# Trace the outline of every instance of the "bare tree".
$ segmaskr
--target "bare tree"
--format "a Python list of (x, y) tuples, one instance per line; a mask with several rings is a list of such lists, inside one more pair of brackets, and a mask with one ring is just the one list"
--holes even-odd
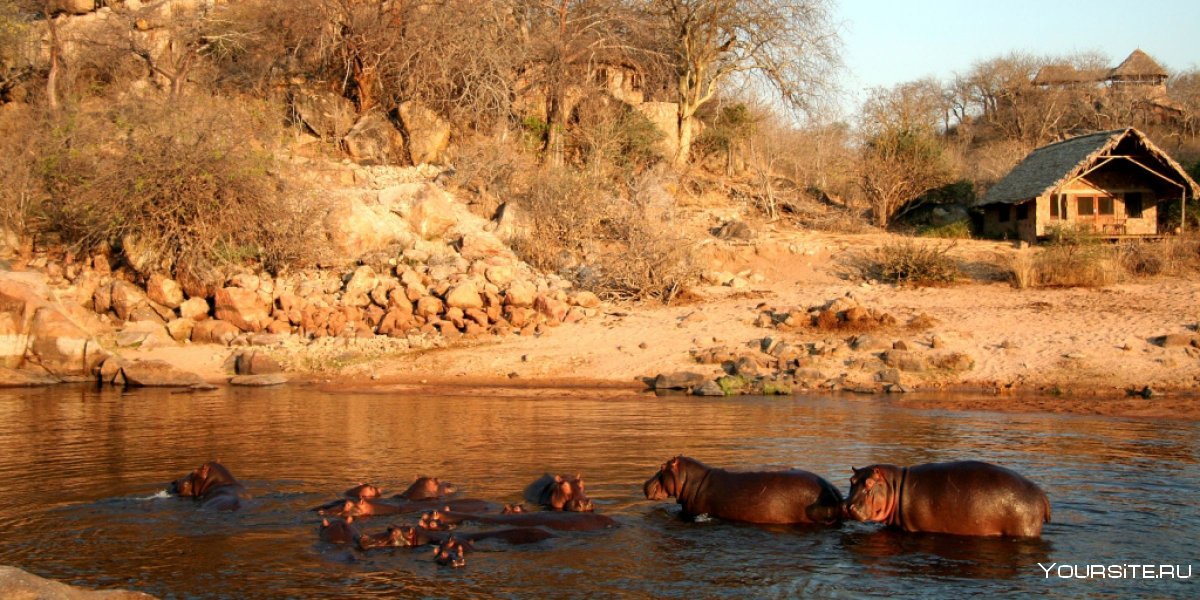
[(950, 181), (951, 177), (938, 127), (944, 115), (944, 97), (937, 81), (928, 79), (899, 85), (891, 89), (874, 89), (862, 110), (864, 139), (860, 178), (861, 189), (867, 198), (876, 226), (885, 227), (900, 210), (927, 191)]
[(723, 84), (737, 76), (752, 78), (774, 89), (787, 104), (801, 110), (812, 107), (832, 82), (832, 70), (837, 64), (838, 37), (830, 21), (830, 14), (825, 0), (655, 0), (648, 3), (648, 12), (664, 36), (671, 41), (671, 61), (674, 65), (678, 107), (678, 145), (674, 163), (683, 166), (689, 159), (694, 132), (692, 121), (698, 110), (715, 97)]

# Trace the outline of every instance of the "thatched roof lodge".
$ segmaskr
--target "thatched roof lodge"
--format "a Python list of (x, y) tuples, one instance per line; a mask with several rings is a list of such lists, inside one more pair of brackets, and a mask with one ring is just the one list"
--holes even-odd
[(1120, 89), (1148, 95), (1166, 95), (1167, 71), (1146, 53), (1139, 48), (1135, 50), (1117, 66), (1109, 69), (1078, 69), (1072, 65), (1067, 64), (1047, 65), (1038, 70), (1031, 83), (1043, 87), (1098, 86), (1103, 83), (1111, 89)]
[(1128, 128), (1080, 136), (1047, 145), (1033, 151), (1005, 177), (990, 188), (979, 205), (983, 212), (983, 234), (990, 236), (1035, 241), (1056, 227), (1085, 228), (1106, 236), (1116, 237), (1161, 235), (1179, 224), (1162, 223), (1160, 204), (1177, 199), (1185, 203), (1196, 198), (1200, 189), (1179, 164), (1136, 129)]

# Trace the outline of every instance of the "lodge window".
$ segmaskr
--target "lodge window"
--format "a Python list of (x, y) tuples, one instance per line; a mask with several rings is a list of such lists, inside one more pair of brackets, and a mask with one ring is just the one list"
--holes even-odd
[(1141, 193), (1127, 193), (1124, 198), (1126, 214), (1127, 218), (1143, 218), (1143, 202)]
[(1113, 215), (1115, 214), (1113, 197), (1107, 196), (1103, 196), (1098, 198), (1098, 207), (1099, 209), (1098, 214), (1103, 215)]
[(1029, 207), (1028, 203), (1017, 205), (1016, 210), (1016, 219), (1020, 221), (1025, 220), (1029, 218)]
[(1091, 216), (1095, 214), (1095, 198), (1088, 196), (1077, 198), (1078, 214), (1080, 216)]
[(1060, 210), (1060, 204), (1062, 201), (1062, 196), (1057, 194), (1050, 197), (1050, 217), (1055, 219), (1062, 218), (1063, 211)]
[(1010, 221), (1011, 217), (1010, 206), (1006, 204), (1004, 204), (999, 207), (998, 220), (1000, 222), (1006, 222)]

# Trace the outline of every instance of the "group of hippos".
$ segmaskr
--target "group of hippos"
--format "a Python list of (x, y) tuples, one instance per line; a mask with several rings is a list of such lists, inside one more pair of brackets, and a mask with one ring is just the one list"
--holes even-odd
[[(881, 523), (904, 531), (974, 536), (1039, 537), (1052, 512), (1046, 495), (1036, 484), (1009, 469), (979, 461), (932, 463), (906, 467), (882, 464), (853, 469), (849, 497), (844, 499), (838, 488), (816, 474), (797, 469), (774, 471), (732, 471), (711, 467), (686, 456), (676, 456), (663, 464), (643, 485), (645, 498), (657, 501), (675, 498), (685, 517), (706, 516), (723, 520), (759, 524), (836, 525), (844, 519)], [(361, 549), (434, 545), (436, 563), (460, 568), (476, 541), (493, 540), (510, 544), (530, 544), (556, 536), (555, 531), (593, 531), (617, 526), (612, 518), (595, 513), (581, 476), (544, 475), (524, 490), (525, 500), (544, 509), (530, 512), (522, 505), (500, 505), (482, 500), (455, 497), (456, 486), (433, 477), (418, 477), (408, 489), (385, 502), (380, 488), (364, 483), (345, 491), (345, 497), (314, 509), (322, 518), (319, 538), (331, 544), (356, 545)], [(209, 461), (169, 486), (169, 493), (198, 500), (203, 507), (218, 510), (238, 510), (246, 491), (225, 466)], [(361, 533), (356, 522), (362, 518), (387, 515), (420, 515), (413, 525), (391, 525), (379, 533)], [(455, 529), (466, 522), (501, 527), (465, 533)]]

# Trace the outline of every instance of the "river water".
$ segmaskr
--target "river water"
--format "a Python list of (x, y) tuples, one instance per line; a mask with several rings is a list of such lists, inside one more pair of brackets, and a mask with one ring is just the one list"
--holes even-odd
[[(1076, 416), (897, 409), (884, 398), (731, 398), (658, 397), (610, 391), (448, 391), (435, 397), (402, 393), (339, 393), (304, 387), (183, 393), (144, 389), (126, 393), (62, 387), (38, 390), (0, 390), (0, 562), (60, 580), (95, 587), (127, 587), (165, 598), (274, 598), (341, 597), (550, 598), (967, 597), (1200, 597), (1200, 427), (1197, 423)], [(645, 501), (640, 487), (664, 460), (681, 452), (715, 466), (739, 469), (807, 468), (847, 491), (851, 465), (978, 459), (1006, 465), (1040, 484), (1052, 500), (1053, 519), (1037, 542), (903, 534), (859, 523), (818, 530), (683, 521), (674, 504)], [(621, 523), (616, 530), (565, 535), (528, 547), (482, 546), (461, 570), (438, 567), (427, 550), (394, 549), (365, 553), (319, 543), (314, 507), (362, 480), (399, 493), (416, 475), (433, 475), (456, 482), (467, 496), (502, 502), (517, 502), (525, 485), (545, 472), (582, 473), (597, 509)], [(213, 458), (226, 464), (254, 496), (246, 509), (233, 514), (202, 511), (189, 500), (162, 497), (166, 482)], [(1192, 579), (1142, 579), (1127, 568), (1123, 579), (1066, 579), (1092, 565), (1167, 565)], [(367, 532), (385, 528), (386, 517), (362, 521)]]

